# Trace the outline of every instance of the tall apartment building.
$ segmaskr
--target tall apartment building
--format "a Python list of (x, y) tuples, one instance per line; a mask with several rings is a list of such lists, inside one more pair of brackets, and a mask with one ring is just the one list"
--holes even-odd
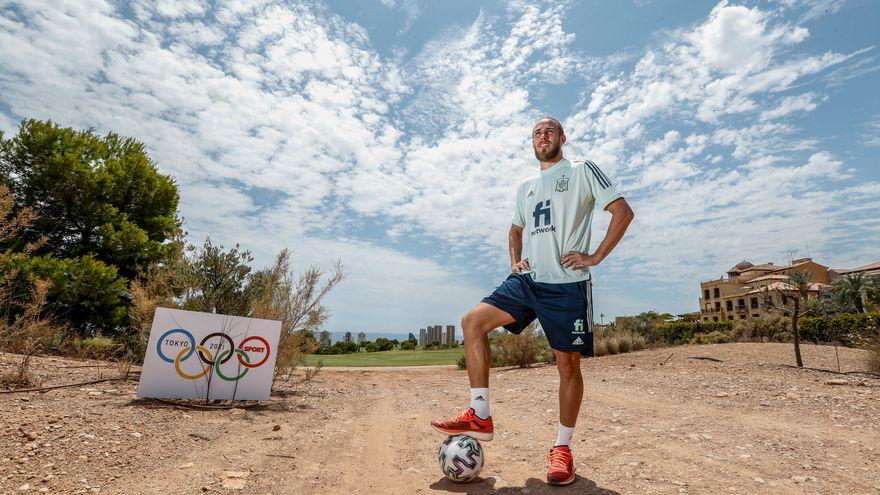
[(455, 325), (446, 325), (446, 340), (443, 342), (448, 345), (453, 345), (455, 342)]
[(760, 265), (756, 265), (744, 260), (728, 270), (727, 277), (700, 283), (702, 297), (699, 300), (701, 319), (705, 322), (729, 321), (766, 316), (770, 311), (762, 305), (764, 288), (768, 289), (772, 300), (777, 305), (787, 305), (785, 300), (780, 301), (780, 296), (774, 289), (787, 287), (788, 273), (804, 271), (811, 273), (811, 281), (808, 298), (817, 297), (822, 289), (827, 286), (839, 274), (826, 266), (816, 263), (810, 258), (795, 259), (788, 266), (777, 266), (770, 262)]
[(345, 332), (343, 341), (347, 343), (352, 342), (352, 334), (350, 331), (346, 331), (348, 332)]
[(419, 333), (418, 345), (423, 346), (427, 345), (427, 333), (425, 328), (420, 328)]
[(438, 344), (442, 343), (442, 335), (441, 337), (442, 329), (442, 325), (431, 325), (432, 330), (429, 343), (434, 344)]
[(359, 346), (363, 345), (364, 344), (366, 340), (366, 336), (365, 332), (359, 332), (357, 335), (357, 341)]
[(331, 344), (331, 333), (328, 331), (321, 331), (318, 335), (318, 340), (320, 347), (329, 347)]
[(410, 333), (409, 331), (407, 340), (416, 340), (416, 339), (415, 335), (411, 332)]

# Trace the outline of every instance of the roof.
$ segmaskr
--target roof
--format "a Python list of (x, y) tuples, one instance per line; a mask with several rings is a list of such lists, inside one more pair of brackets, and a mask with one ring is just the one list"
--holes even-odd
[(867, 271), (880, 270), (880, 262), (874, 262), (876, 263), (869, 264), (858, 268), (848, 269), (835, 269), (835, 271), (841, 274), (845, 274), (863, 272)]
[[(764, 287), (756, 288), (748, 292), (747, 294), (753, 294), (762, 293), (766, 287), (767, 291), (768, 290), (794, 291), (796, 289), (792, 285), (781, 281), (769, 284)], [(823, 287), (827, 287), (827, 284), (814, 283), (810, 283), (809, 286), (808, 291), (812, 292), (816, 292), (820, 291)]]
[(789, 275), (775, 274), (771, 274), (769, 275), (765, 275), (750, 279), (744, 283), (750, 283), (758, 281), (769, 280), (784, 280), (789, 279)]
[(754, 266), (751, 262), (744, 260), (735, 265), (735, 266), (729, 269), (728, 272), (740, 272), (748, 269)]

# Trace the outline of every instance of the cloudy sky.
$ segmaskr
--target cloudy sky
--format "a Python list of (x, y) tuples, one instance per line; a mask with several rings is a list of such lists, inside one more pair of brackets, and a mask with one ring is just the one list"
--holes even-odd
[[(161, 170), (176, 177), (182, 191), (181, 213), (192, 243), (209, 237), (228, 246), (237, 242), (254, 253), (259, 265), (268, 264), (282, 246), (291, 247), (298, 265), (344, 263), (349, 277), (329, 300), (331, 331), (408, 332), (430, 323), (452, 324), (508, 274), (506, 240), (517, 184), (538, 171), (528, 142), (535, 117), (551, 113), (564, 122), (569, 138), (566, 156), (596, 161), (616, 181), (637, 214), (620, 247), (594, 271), (597, 311), (609, 317), (652, 309), (674, 312), (697, 311), (700, 281), (716, 277), (740, 260), (784, 262), (792, 249), (833, 267), (855, 267), (880, 260), (880, 98), (880, 4), (871, 0), (824, 0), (734, 3), (687, 0), (577, 1), (558, 3), (401, 0), (306, 2), (260, 0), (0, 0), (0, 129), (13, 133), (22, 118), (52, 119), (66, 126), (118, 132), (145, 141)], [(609, 214), (596, 212), (594, 244), (608, 226)]]

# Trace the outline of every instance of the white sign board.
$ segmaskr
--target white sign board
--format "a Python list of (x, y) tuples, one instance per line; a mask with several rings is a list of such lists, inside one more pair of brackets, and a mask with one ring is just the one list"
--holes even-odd
[(275, 321), (162, 308), (156, 308), (138, 388), (138, 397), (210, 399), (268, 400), (276, 358), (281, 322)]

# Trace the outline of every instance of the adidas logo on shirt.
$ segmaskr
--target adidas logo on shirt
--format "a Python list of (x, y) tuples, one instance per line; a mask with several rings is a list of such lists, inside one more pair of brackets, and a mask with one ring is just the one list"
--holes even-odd
[(584, 344), (583, 340), (579, 337), (578, 337), (571, 343), (574, 345), (582, 345)]

